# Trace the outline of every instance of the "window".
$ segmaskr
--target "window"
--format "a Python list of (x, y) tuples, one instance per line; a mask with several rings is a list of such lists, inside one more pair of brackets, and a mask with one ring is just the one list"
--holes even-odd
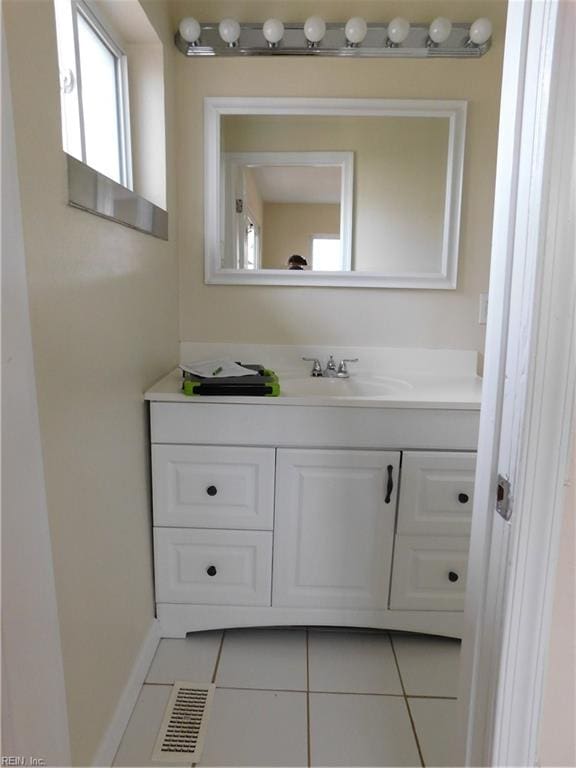
[(68, 202), (71, 206), (162, 239), (168, 239), (168, 221), (166, 193), (166, 147), (164, 85), (164, 49), (158, 33), (138, 0), (52, 0), (54, 4), (59, 64), (63, 145), (68, 176)]
[(244, 262), (243, 269), (254, 270), (259, 268), (260, 234), (260, 229), (255, 222), (251, 218), (248, 214), (246, 220), (246, 232), (244, 254)]
[(126, 55), (118, 40), (114, 38), (103, 22), (84, 0), (55, 0), (62, 98), (63, 141), (65, 150), (99, 172), (128, 188), (132, 189), (132, 173), (131, 169)]
[(342, 264), (342, 252), (341, 241), (339, 237), (332, 235), (322, 235), (318, 234), (312, 236), (312, 269), (315, 271), (341, 271), (343, 267)]

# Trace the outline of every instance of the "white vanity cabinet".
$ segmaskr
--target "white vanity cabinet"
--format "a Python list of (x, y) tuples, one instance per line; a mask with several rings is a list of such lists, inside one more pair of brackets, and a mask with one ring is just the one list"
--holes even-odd
[[(157, 611), (164, 637), (177, 637), (196, 630), (240, 626), (291, 625), (334, 625), (386, 628), (457, 636), (461, 634), (477, 432), (477, 413), (423, 410), (418, 413), (389, 408), (294, 407), (277, 405), (151, 402), (151, 418), (154, 544)], [(343, 429), (336, 421), (348, 420)], [(438, 429), (443, 418), (447, 428)]]

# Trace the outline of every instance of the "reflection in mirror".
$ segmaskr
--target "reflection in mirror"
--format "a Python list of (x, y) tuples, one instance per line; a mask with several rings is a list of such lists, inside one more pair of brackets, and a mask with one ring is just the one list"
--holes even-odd
[(352, 217), (353, 153), (289, 152), (224, 152), (221, 156), (225, 175), (224, 192), (224, 217), (225, 237), (221, 264), (222, 268), (246, 270), (281, 269), (323, 271), (349, 271), (351, 262), (350, 231)]
[[(218, 166), (219, 189), (207, 176), (207, 203), (221, 201), (215, 214), (207, 213), (207, 282), (253, 282), (272, 284), (341, 285), (453, 288), (456, 282), (466, 103), (369, 100), (316, 100), (264, 99), (229, 100), (234, 108), (226, 108), (224, 99), (207, 99), (207, 168)], [(296, 253), (307, 261), (299, 275), (288, 274), (289, 258)], [(219, 141), (215, 143), (208, 132), (217, 119)]]

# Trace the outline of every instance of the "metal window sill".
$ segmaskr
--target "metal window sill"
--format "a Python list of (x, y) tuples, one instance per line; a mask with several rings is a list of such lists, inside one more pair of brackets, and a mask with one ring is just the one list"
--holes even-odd
[(107, 177), (70, 155), (66, 154), (68, 175), (68, 202), (71, 206), (164, 240), (168, 240), (168, 212)]

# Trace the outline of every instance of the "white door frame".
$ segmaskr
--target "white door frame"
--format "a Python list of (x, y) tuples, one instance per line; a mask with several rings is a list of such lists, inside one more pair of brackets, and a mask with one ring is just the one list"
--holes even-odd
[[(539, 725), (562, 505), (562, 487), (567, 471), (574, 393), (574, 314), (576, 303), (574, 260), (574, 98), (571, 63), (574, 50), (574, 5), (560, 0), (527, 0), (509, 4), (503, 79), (493, 235), (486, 364), (480, 431), (460, 691), (464, 711), (465, 765), (534, 765), (537, 760)], [(509, 524), (494, 511), (498, 473), (512, 481), (514, 514)]]

